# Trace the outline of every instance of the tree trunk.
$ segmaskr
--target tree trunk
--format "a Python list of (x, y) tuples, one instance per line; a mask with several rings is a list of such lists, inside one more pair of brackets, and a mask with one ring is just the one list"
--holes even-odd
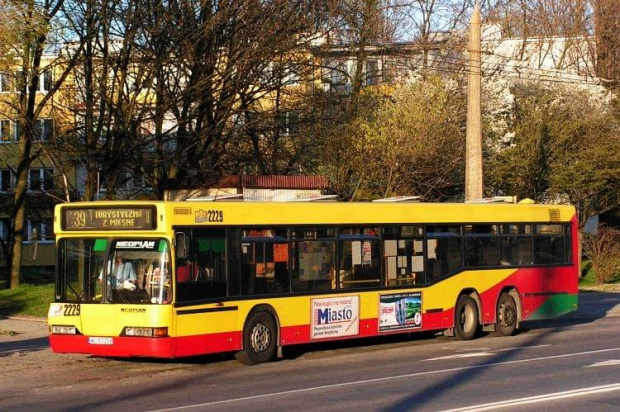
[(31, 145), (23, 119), (20, 122), (22, 126), (19, 138), (19, 160), (17, 170), (14, 203), (12, 251), (10, 277), (10, 285), (11, 289), (19, 288), (21, 282), (21, 261), (23, 245), (26, 201), (26, 196), (28, 181), (28, 172), (30, 165), (30, 157)]

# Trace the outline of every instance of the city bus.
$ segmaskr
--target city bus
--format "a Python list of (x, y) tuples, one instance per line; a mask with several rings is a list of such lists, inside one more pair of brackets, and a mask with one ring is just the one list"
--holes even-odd
[[(465, 341), (486, 332), (501, 336), (511, 336), (523, 321), (558, 317), (577, 308), (579, 251), (575, 208), (567, 205), (472, 203), (311, 202), (101, 201), (57, 205), (54, 218), (57, 255), (55, 297), (48, 314), (50, 348), (56, 353), (79, 353), (105, 357), (177, 358), (231, 351), (243, 364), (263, 363), (281, 354), (282, 346), (417, 332), (438, 331)], [(114, 283), (116, 258), (121, 257), (133, 267), (129, 279)]]

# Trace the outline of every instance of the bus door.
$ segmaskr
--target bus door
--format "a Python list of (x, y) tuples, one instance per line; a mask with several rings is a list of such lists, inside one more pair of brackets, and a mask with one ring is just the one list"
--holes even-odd
[(236, 331), (237, 323), (237, 304), (227, 302), (229, 285), (227, 277), (227, 263), (226, 230), (217, 228), (201, 229), (188, 228), (176, 230), (178, 240), (183, 238), (186, 249), (185, 253), (180, 253), (179, 240), (177, 242), (175, 294), (176, 292), (176, 330), (178, 336), (194, 336), (198, 339), (203, 339), (199, 345), (206, 345), (207, 352), (218, 350), (230, 350), (237, 349), (239, 344)]

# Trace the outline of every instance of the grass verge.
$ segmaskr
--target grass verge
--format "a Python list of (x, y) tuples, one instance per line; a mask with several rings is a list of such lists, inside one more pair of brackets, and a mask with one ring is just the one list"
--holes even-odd
[(47, 316), (48, 308), (54, 297), (54, 283), (40, 284), (35, 285), (24, 283), (16, 289), (0, 289), (0, 316), (24, 316), (43, 317)]

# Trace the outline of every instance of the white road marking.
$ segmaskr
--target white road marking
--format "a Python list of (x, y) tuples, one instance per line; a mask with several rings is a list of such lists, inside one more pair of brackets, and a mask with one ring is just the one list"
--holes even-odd
[(339, 388), (350, 386), (369, 384), (394, 380), (404, 379), (428, 375), (433, 375), (447, 373), (451, 373), (457, 371), (469, 370), (506, 365), (523, 363), (536, 362), (544, 360), (566, 358), (611, 352), (620, 351), (620, 347), (605, 349), (548, 356), (535, 358), (491, 363), (444, 369), (391, 376), (326, 385), (284, 391), (261, 394), (243, 397), (190, 405), (154, 410), (149, 412), (161, 412), (187, 410), (217, 405), (282, 396), (310, 392)]
[(620, 383), (584, 388), (569, 391), (559, 392), (535, 396), (497, 402), (475, 405), (463, 408), (449, 409), (441, 412), (457, 412), (486, 411), (538, 403), (576, 397), (584, 396), (601, 393), (616, 391), (620, 390)]
[(619, 359), (615, 359), (613, 360), (609, 360), (601, 362), (595, 363), (591, 365), (585, 366), (588, 367), (592, 367), (611, 366), (620, 365), (620, 361)]
[(472, 352), (470, 353), (456, 354), (433, 358), (424, 359), (421, 361), (428, 361), (441, 360), (452, 359), (465, 358), (478, 357), (491, 356), (494, 354), (491, 352)]
[(517, 350), (530, 349), (551, 346), (549, 343), (545, 345), (539, 345), (523, 347), (519, 348), (519, 347), (508, 348), (493, 350), (485, 350), (474, 352), (459, 353), (445, 356), (425, 359), (421, 360), (424, 361), (445, 360), (463, 358), (478, 357), (491, 356), (498, 352), (514, 351)]
[(542, 345), (537, 345), (521, 347), (516, 347), (500, 349), (495, 350), (494, 352), (513, 351), (518, 350), (529, 349), (533, 349), (537, 348), (553, 346), (550, 344), (540, 344)]

